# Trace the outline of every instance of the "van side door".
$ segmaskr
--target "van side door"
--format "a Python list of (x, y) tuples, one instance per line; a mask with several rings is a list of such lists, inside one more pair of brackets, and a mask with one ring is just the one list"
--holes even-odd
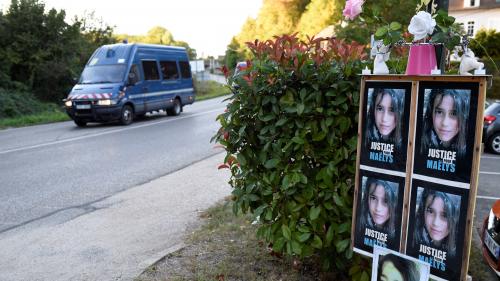
[(180, 87), (180, 75), (177, 64), (176, 60), (164, 59), (160, 59), (160, 66), (162, 77), (162, 83), (161, 81), (163, 92), (165, 93), (162, 97), (164, 104), (164, 108), (168, 108), (172, 106), (172, 101), (175, 97)]
[(158, 110), (161, 109), (161, 88), (160, 77), (158, 69), (158, 62), (154, 59), (142, 59), (141, 62), (144, 74), (143, 93), (146, 111)]

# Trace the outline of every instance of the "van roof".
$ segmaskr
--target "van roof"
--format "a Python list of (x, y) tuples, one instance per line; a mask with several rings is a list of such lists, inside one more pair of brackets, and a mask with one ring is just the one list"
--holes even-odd
[(96, 65), (102, 65), (122, 63), (126, 63), (133, 49), (138, 49), (161, 50), (165, 51), (166, 50), (172, 51), (175, 53), (181, 53), (185, 54), (187, 50), (183, 47), (171, 46), (152, 44), (132, 43), (133, 44), (123, 43), (119, 43), (113, 44), (104, 45), (97, 49), (92, 56), (88, 63), (89, 66)]
[(113, 48), (111, 49), (120, 48), (134, 48), (132, 47), (136, 46), (139, 48), (153, 48), (153, 49), (157, 48), (161, 49), (180, 50), (184, 51), (187, 49), (184, 47), (165, 45), (155, 44), (135, 43), (117, 43), (115, 44), (104, 45), (101, 47)]

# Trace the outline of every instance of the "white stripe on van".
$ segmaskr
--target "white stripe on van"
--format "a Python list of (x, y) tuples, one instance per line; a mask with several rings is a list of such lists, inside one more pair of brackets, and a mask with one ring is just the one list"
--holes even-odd
[(130, 99), (141, 98), (157, 96), (163, 95), (176, 93), (191, 92), (193, 91), (193, 88), (189, 88), (187, 89), (177, 90), (163, 91), (153, 92), (149, 93), (139, 94), (130, 95), (129, 97)]

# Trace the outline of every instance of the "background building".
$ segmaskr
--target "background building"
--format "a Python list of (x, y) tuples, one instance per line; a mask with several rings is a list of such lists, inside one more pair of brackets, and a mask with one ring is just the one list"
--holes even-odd
[(463, 23), (464, 28), (470, 36), (474, 37), (478, 30), (483, 28), (488, 29), (495, 29), (500, 32), (500, 0), (449, 0), (449, 15), (455, 17), (457, 22)]

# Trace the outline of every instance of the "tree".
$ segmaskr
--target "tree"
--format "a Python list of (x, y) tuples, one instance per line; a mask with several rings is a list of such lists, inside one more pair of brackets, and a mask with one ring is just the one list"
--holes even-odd
[(304, 39), (307, 35), (311, 37), (319, 32), (323, 29), (330, 25), (336, 24), (341, 20), (342, 14), (342, 9), (345, 4), (345, 0), (312, 0), (307, 6), (305, 12), (301, 15), (300, 20), (296, 29), (302, 36)]
[(240, 48), (240, 46), (238, 42), (235, 37), (233, 37), (230, 44), (229, 44), (225, 53), (225, 64), (230, 70), (234, 69), (238, 61), (242, 60), (242, 58), (239, 54), (238, 51)]
[[(500, 49), (497, 48), (500, 44), (500, 32), (498, 32), (494, 29), (480, 29), (476, 34), (473, 41), (471, 40), (470, 46), (476, 56), (481, 58), (486, 56), (486, 52), (489, 56), (496, 59), (500, 59)], [(481, 45), (486, 49), (486, 51), (482, 48)]]
[(148, 32), (144, 39), (144, 43), (156, 44), (171, 45), (174, 41), (174, 39), (172, 33), (165, 28), (160, 26), (156, 26), (152, 28), (148, 31)]
[(197, 54), (196, 49), (191, 48), (187, 42), (183, 41), (174, 41), (172, 45), (174, 46), (178, 46), (186, 48), (187, 53), (190, 60), (193, 60), (197, 58)]

